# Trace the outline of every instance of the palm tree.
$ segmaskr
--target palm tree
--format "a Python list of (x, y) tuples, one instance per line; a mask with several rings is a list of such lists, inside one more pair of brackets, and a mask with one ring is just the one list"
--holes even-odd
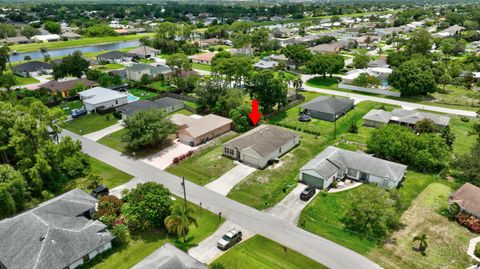
[(184, 207), (181, 203), (177, 203), (172, 206), (171, 213), (164, 221), (166, 227), (168, 231), (172, 233), (176, 233), (178, 237), (183, 237), (184, 244), (186, 240), (186, 236), (188, 229), (192, 224), (198, 227), (197, 219), (194, 215), (195, 212), (193, 208), (185, 205)]
[(426, 234), (422, 234), (421, 236), (416, 236), (413, 238), (413, 242), (418, 241), (419, 241), (419, 244), (418, 249), (423, 253), (424, 253), (428, 246), (427, 242), (427, 238)]

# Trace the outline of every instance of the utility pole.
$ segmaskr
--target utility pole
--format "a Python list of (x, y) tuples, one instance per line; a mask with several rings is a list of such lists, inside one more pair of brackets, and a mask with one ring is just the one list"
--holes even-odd
[(183, 188), (184, 198), (184, 204), (185, 208), (187, 208), (187, 204), (186, 191), (185, 183), (185, 179), (182, 175), (182, 182), (181, 184)]

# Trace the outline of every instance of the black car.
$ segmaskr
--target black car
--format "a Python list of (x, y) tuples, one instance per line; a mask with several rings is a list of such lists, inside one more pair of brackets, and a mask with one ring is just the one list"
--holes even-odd
[(300, 115), (299, 113), (299, 117), (298, 120), (302, 122), (307, 122), (311, 121), (311, 117), (310, 115), (301, 113)]
[(300, 195), (300, 199), (304, 201), (307, 201), (315, 195), (316, 191), (315, 187), (307, 187)]
[(109, 191), (108, 187), (101, 185), (100, 185), (93, 190), (92, 189), (91, 195), (96, 198), (98, 198), (102, 196), (109, 195)]
[(279, 163), (280, 159), (279, 161), (279, 158), (273, 158), (275, 159), (271, 159), (266, 163), (269, 165), (276, 164), (274, 163)]
[(72, 118), (76, 118), (87, 114), (87, 110), (84, 108), (80, 108), (82, 109), (73, 109), (71, 112), (71, 116)]

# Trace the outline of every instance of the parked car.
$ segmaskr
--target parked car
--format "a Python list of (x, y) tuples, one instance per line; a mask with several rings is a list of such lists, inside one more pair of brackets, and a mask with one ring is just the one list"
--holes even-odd
[(315, 187), (312, 187), (310, 186), (306, 188), (305, 189), (300, 195), (300, 199), (304, 201), (308, 201), (310, 199), (315, 195), (316, 191)]
[(107, 187), (103, 185), (100, 185), (93, 190), (92, 189), (91, 195), (96, 198), (98, 198), (102, 196), (109, 195), (109, 191), (108, 187)]
[(70, 114), (72, 118), (76, 118), (87, 114), (87, 111), (84, 107), (80, 109), (73, 109)]
[(300, 115), (299, 113), (299, 117), (298, 120), (302, 122), (307, 122), (311, 121), (311, 116), (307, 114), (301, 113)]
[(308, 91), (303, 87), (299, 87), (298, 89), (297, 87), (297, 91), (304, 92)]
[(217, 247), (222, 250), (226, 250), (231, 247), (233, 246), (242, 240), (242, 232), (235, 229), (233, 229), (231, 230), (222, 236), (222, 237), (217, 243)]

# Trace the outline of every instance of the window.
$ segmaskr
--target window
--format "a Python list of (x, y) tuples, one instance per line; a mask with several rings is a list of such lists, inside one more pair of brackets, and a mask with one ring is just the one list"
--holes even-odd
[(279, 153), (282, 153), (282, 149), (280, 147), (279, 149)]
[(118, 104), (118, 100), (116, 100), (115, 103)]
[(348, 167), (347, 175), (350, 177), (356, 178), (357, 176), (357, 170), (349, 168)]
[(235, 152), (234, 154), (234, 150), (226, 147), (224, 149), (224, 153), (228, 155), (234, 156)]

